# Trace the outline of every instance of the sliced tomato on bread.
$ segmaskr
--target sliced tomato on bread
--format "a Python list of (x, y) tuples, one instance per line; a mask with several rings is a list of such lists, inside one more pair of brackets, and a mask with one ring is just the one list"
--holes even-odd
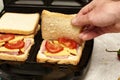
[(70, 39), (63, 37), (61, 38), (59, 38), (58, 41), (61, 45), (62, 44), (67, 47), (71, 49), (73, 49), (77, 48), (77, 42), (71, 39)]
[(11, 34), (0, 34), (0, 42), (5, 42), (11, 40), (15, 38), (15, 35)]
[(20, 40), (19, 41), (12, 43), (6, 43), (5, 46), (6, 48), (11, 49), (19, 49), (23, 48), (25, 44), (24, 41)]
[(46, 48), (48, 52), (55, 53), (59, 52), (63, 50), (63, 47), (62, 46), (51, 41), (46, 41), (45, 48)]

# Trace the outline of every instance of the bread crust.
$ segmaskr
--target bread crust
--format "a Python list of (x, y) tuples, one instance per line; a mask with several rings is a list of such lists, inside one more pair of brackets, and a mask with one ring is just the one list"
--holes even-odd
[(30, 46), (26, 49), (28, 50), (24, 50), (26, 51), (22, 54), (18, 55), (7, 54), (5, 53), (0, 53), (0, 59), (3, 60), (17, 61), (24, 61), (28, 58), (29, 52), (31, 48), (34, 43), (34, 39), (30, 38), (26, 38), (24, 39), (29, 39), (31, 42)]
[(43, 40), (42, 45), (41, 43), (40, 49), (37, 55), (37, 62), (40, 63), (46, 63), (47, 62), (51, 63), (55, 64), (53, 63), (62, 64), (68, 64), (77, 65), (79, 62), (82, 55), (83, 47), (84, 49), (84, 44), (81, 46), (79, 46), (78, 51), (76, 52), (78, 52), (76, 56), (74, 56), (72, 55), (67, 58), (61, 58), (63, 59), (59, 58), (52, 58), (47, 56), (42, 52), (43, 48), (45, 45), (46, 40)]
[(3, 33), (7, 33), (20, 34), (29, 35), (34, 33), (38, 26), (39, 21), (40, 17), (39, 13), (32, 13), (28, 14), (24, 13), (19, 13), (5, 12), (0, 19), (0, 32)]
[(78, 36), (82, 29), (79, 27), (79, 28), (74, 26), (71, 24), (71, 20), (75, 17), (76, 14), (64, 14), (55, 12), (51, 12), (46, 10), (43, 10), (42, 13), (42, 18), (41, 16), (42, 20), (41, 25), (42, 34), (42, 38), (47, 40), (54, 39), (58, 39), (60, 37), (66, 37), (70, 39), (74, 39), (76, 42), (80, 43), (81, 41)]

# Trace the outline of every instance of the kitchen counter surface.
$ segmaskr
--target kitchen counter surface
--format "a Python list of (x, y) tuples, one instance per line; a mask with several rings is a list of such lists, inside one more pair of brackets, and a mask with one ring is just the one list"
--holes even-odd
[(84, 80), (118, 80), (118, 79), (120, 76), (120, 62), (117, 57), (117, 53), (115, 52), (109, 53), (111, 52), (106, 52), (105, 48), (106, 49), (113, 50), (119, 50), (120, 48), (120, 33), (116, 33), (112, 34), (106, 34), (98, 37), (94, 39), (94, 46), (93, 50), (90, 64), (88, 72), (87, 72)]
[(3, 4), (3, 0), (0, 0), (0, 13), (3, 9), (4, 5)]

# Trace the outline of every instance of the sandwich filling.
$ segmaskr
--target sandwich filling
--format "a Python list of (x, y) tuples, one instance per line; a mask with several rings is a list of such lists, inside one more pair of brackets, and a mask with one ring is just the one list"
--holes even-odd
[(71, 39), (66, 38), (64, 37), (65, 38), (60, 38), (57, 40), (48, 40), (44, 41), (43, 45), (44, 47), (42, 49), (42, 53), (48, 57), (53, 58), (61, 59), (68, 58), (70, 56), (77, 56), (79, 45), (77, 42)]
[(8, 54), (13, 55), (19, 55), (24, 54), (24, 53), (29, 47), (32, 43), (31, 39), (24, 36), (17, 35), (11, 34), (0, 34), (0, 53)]

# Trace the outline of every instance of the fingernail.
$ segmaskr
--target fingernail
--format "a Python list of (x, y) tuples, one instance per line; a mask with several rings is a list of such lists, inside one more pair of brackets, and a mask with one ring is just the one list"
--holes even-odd
[(81, 39), (83, 39), (81, 38), (85, 35), (81, 33), (79, 35), (80, 40)]
[(72, 23), (75, 24), (76, 24), (77, 19), (76, 18), (76, 17), (72, 19)]
[(83, 40), (88, 40), (88, 38), (86, 34), (82, 33), (80, 33), (79, 38)]

